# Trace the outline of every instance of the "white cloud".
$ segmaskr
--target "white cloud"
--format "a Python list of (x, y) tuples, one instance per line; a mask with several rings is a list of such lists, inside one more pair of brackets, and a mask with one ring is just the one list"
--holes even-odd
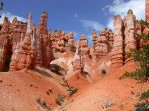
[(103, 25), (95, 21), (89, 20), (80, 20), (80, 21), (82, 24), (82, 26), (88, 29), (95, 29), (99, 31), (102, 30), (103, 26)]
[[(105, 10), (108, 9), (108, 12), (113, 15), (117, 15), (117, 14), (121, 15), (121, 16), (123, 19), (125, 15), (126, 16), (128, 10), (131, 9), (133, 10), (134, 14), (138, 20), (146, 18), (145, 17), (145, 0), (130, 0), (126, 2), (123, 0), (114, 0), (113, 4), (105, 7)], [(108, 19), (107, 27), (110, 28), (114, 29), (113, 28), (113, 19), (112, 17)]]
[(4, 12), (2, 13), (1, 14), (0, 23), (3, 23), (3, 20), (5, 16), (8, 17), (9, 21), (12, 22), (13, 18), (16, 17), (18, 17), (16, 18), (20, 21), (27, 22), (27, 19), (24, 18), (16, 15), (11, 14), (13, 13), (8, 12)]

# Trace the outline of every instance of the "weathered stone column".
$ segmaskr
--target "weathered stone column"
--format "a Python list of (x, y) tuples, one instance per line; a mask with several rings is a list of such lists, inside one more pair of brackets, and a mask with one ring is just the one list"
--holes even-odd
[(149, 0), (146, 0), (146, 2), (145, 7), (146, 5), (145, 11), (146, 17), (146, 21), (149, 22)]
[(135, 36), (136, 32), (134, 31), (136, 31), (135, 26), (136, 18), (134, 14), (133, 16), (133, 13), (131, 9), (129, 9), (127, 15), (124, 20), (125, 32), (125, 43), (124, 41), (125, 49), (125, 54), (126, 52), (125, 57), (125, 62), (127, 62), (133, 59), (130, 57), (128, 57), (127, 53), (133, 52), (131, 51), (135, 49), (136, 49), (137, 45)]
[(31, 30), (32, 22), (32, 14), (30, 13), (28, 18), (27, 31), (25, 37), (21, 42), (20, 44), (16, 44), (18, 45), (16, 49), (17, 53), (13, 53), (12, 57), (14, 57), (13, 60), (14, 58), (13, 65), (11, 62), (10, 66), (10, 70), (19, 70), (23, 69), (27, 67), (30, 67), (33, 61), (34, 55), (34, 50), (35, 52), (34, 46), (34, 42), (35, 42), (33, 37), (35, 37), (32, 34), (32, 28)]
[[(43, 12), (41, 16), (40, 22), (38, 26), (37, 31), (36, 31), (38, 39), (41, 39), (41, 46), (42, 60), (43, 66), (47, 66), (45, 67), (49, 66), (51, 59), (51, 55), (50, 51), (51, 53), (50, 49), (51, 51), (50, 46), (50, 37), (48, 33), (47, 26), (48, 18), (48, 14), (45, 12)], [(39, 47), (38, 50), (40, 50)]]
[(111, 59), (112, 65), (117, 66), (122, 66), (123, 65), (123, 61), (124, 57), (122, 56), (124, 56), (123, 41), (124, 40), (123, 33), (123, 21), (121, 17), (119, 16), (121, 15), (116, 15), (114, 18), (114, 39), (113, 48), (111, 54)]

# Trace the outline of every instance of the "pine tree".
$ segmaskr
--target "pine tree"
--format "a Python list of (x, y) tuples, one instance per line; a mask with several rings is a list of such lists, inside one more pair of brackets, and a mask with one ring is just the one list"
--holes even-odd
[[(140, 67), (142, 68), (136, 70), (136, 71), (130, 73), (126, 72), (122, 77), (119, 78), (122, 79), (128, 77), (133, 78), (137, 80), (141, 80), (146, 79), (149, 77), (149, 46), (148, 42), (147, 44), (142, 43), (141, 45), (141, 49), (137, 50), (133, 50), (131, 53), (127, 53), (127, 55), (134, 58), (134, 60), (140, 63)], [(137, 38), (144, 40), (149, 40), (149, 32), (146, 34), (137, 34)], [(149, 28), (149, 23), (148, 23), (145, 21), (141, 20), (141, 24), (145, 27)]]

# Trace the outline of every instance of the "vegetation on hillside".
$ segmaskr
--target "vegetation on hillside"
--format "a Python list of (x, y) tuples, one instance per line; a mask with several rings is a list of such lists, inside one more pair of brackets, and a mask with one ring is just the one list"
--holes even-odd
[[(119, 78), (122, 79), (128, 77), (133, 78), (137, 80), (144, 80), (148, 78), (149, 76), (149, 44), (142, 43), (141, 46), (142, 47), (138, 50), (134, 50), (130, 53), (127, 53), (127, 55), (134, 58), (134, 60), (140, 63), (140, 67), (142, 68), (135, 70), (137, 71), (131, 72), (132, 73), (127, 72), (121, 77)], [(149, 32), (146, 34), (137, 34), (137, 38), (141, 39), (139, 40), (145, 40), (143, 41), (148, 40), (149, 40)], [(145, 27), (149, 28), (149, 23), (148, 23), (145, 21), (141, 20), (141, 24)]]

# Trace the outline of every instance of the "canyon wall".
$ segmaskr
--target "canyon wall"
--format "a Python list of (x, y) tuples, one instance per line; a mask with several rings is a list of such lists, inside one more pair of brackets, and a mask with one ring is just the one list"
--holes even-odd
[[(76, 47), (77, 49), (77, 43), (74, 39), (74, 32), (67, 33), (61, 30), (57, 30), (54, 32), (48, 31), (47, 27), (48, 17), (47, 13), (43, 12), (38, 26), (37, 28), (32, 22), (32, 14), (29, 14), (28, 21), (27, 23), (25, 22), (18, 21), (16, 17), (10, 23), (9, 18), (5, 17), (3, 22), (0, 26), (0, 71), (7, 70), (14, 71), (21, 70), (27, 67), (34, 67), (38, 66), (43, 67), (49, 67), (51, 61), (59, 58), (68, 54), (72, 54), (75, 58)], [(149, 28), (142, 26), (140, 22), (136, 18), (131, 9), (129, 9), (127, 15), (123, 19), (118, 15), (114, 17), (114, 31), (104, 28), (98, 35), (95, 29), (93, 30), (92, 37), (93, 45), (91, 46), (88, 45), (88, 41), (83, 33), (81, 36), (79, 42), (80, 42), (79, 47), (81, 58), (82, 63), (84, 66), (89, 63), (97, 63), (104, 58), (110, 54), (111, 65), (120, 66), (128, 62), (133, 61), (134, 60), (125, 54), (131, 52), (135, 49), (140, 49), (142, 44), (147, 42), (136, 38), (136, 33), (140, 34), (149, 32)], [(146, 0), (146, 21), (149, 22), (149, 0)], [(87, 67), (91, 67), (94, 65), (90, 65)], [(91, 62), (85, 62), (89, 60)]]

